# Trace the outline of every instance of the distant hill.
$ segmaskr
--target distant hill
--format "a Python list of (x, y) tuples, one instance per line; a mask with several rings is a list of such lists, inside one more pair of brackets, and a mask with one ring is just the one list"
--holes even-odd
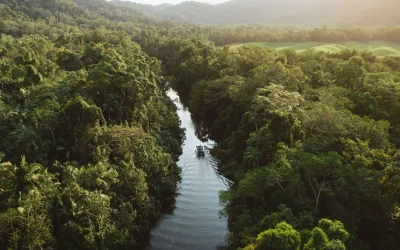
[(202, 24), (239, 24), (260, 23), (293, 24), (303, 26), (338, 25), (348, 26), (349, 25), (400, 25), (400, 15), (397, 14), (400, 7), (400, 0), (288, 0), (232, 0), (228, 2), (216, 5), (212, 5), (193, 1), (189, 1), (176, 5), (165, 4), (156, 6), (146, 5), (120, 1), (111, 1), (112, 4), (127, 6), (162, 19), (174, 19), (180, 21), (197, 23)]

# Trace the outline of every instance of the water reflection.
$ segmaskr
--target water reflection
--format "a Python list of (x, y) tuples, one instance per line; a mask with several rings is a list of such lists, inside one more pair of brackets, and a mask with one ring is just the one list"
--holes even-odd
[(166, 216), (152, 232), (151, 246), (148, 247), (149, 250), (165, 250), (169, 249), (178, 250), (203, 249), (201, 250), (215, 249), (219, 246), (223, 245), (227, 232), (227, 223), (226, 218), (220, 218), (219, 213), (222, 207), (219, 201), (219, 191), (228, 189), (227, 180), (217, 173), (214, 159), (207, 152), (206, 157), (198, 158), (195, 152), (196, 145), (203, 145), (210, 149), (213, 145), (213, 142), (208, 140), (203, 142), (198, 139), (196, 135), (196, 127), (192, 120), (189, 112), (185, 106), (180, 102), (176, 92), (170, 91), (168, 94), (178, 107), (178, 114), (182, 122), (182, 126), (186, 128), (186, 139), (183, 148), (183, 153), (179, 160), (178, 164), (182, 169), (182, 181), (180, 184), (180, 194), (177, 198), (176, 203), (176, 208), (171, 215)]

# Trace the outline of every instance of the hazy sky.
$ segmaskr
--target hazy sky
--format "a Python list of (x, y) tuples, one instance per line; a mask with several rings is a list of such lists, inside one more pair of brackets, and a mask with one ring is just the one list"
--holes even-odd
[[(178, 4), (185, 1), (186, 0), (128, 0), (128, 1), (145, 4), (150, 4), (155, 5), (164, 3), (177, 4)], [(226, 2), (229, 0), (195, 0), (198, 2), (204, 2), (214, 4), (223, 3), (221, 2)]]

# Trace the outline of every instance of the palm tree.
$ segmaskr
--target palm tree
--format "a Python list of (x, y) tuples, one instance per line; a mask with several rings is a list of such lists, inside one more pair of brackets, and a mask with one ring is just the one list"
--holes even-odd
[(77, 179), (80, 184), (85, 188), (91, 190), (101, 190), (105, 191), (109, 189), (112, 184), (118, 182), (118, 174), (116, 170), (110, 167), (109, 163), (100, 162), (95, 165), (82, 166), (77, 173)]
[(262, 154), (257, 148), (251, 147), (247, 147), (246, 151), (243, 158), (246, 165), (251, 168), (255, 168), (259, 167), (262, 161)]
[(25, 157), (22, 157), (21, 163), (19, 167), (17, 167), (17, 190), (22, 191), (31, 190), (36, 188), (43, 194), (52, 194), (56, 190), (59, 185), (54, 176), (39, 164), (29, 164), (25, 161)]

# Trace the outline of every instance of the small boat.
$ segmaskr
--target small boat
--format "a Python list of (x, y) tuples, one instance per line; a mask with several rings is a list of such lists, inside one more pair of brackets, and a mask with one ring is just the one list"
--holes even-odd
[(195, 151), (198, 157), (204, 157), (205, 155), (204, 147), (202, 146), (198, 146), (196, 147), (197, 149)]

